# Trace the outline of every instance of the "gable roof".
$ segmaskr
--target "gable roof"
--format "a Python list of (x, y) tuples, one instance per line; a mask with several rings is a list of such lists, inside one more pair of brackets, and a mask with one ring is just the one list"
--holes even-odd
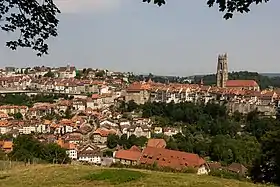
[(244, 175), (248, 170), (246, 167), (239, 163), (232, 163), (232, 164), (228, 166), (228, 170), (233, 172), (243, 174)]
[(141, 152), (141, 149), (138, 147), (134, 145), (128, 150), (132, 151)]
[(141, 153), (142, 152), (127, 150), (120, 150), (115, 153), (115, 158), (128, 160), (133, 161), (138, 161), (139, 157), (140, 159)]
[(259, 86), (255, 80), (228, 80), (226, 83), (226, 87), (257, 87)]
[(167, 147), (166, 146), (166, 143), (164, 139), (149, 139), (147, 145), (147, 147), (163, 148)]
[(163, 167), (169, 167), (177, 169), (181, 169), (185, 167), (199, 167), (204, 164), (206, 163), (204, 159), (200, 158), (197, 154), (188, 153), (179, 151), (170, 150), (162, 148), (146, 147), (143, 151), (139, 161), (140, 161), (141, 164), (150, 164), (157, 163), (158, 166)]

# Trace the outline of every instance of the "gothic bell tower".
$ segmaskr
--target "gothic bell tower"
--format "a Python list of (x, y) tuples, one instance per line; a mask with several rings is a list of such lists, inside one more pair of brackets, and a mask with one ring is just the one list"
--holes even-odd
[(228, 79), (228, 57), (226, 52), (225, 54), (219, 55), (218, 58), (217, 68), (216, 79), (216, 83), (217, 87), (221, 87), (222, 88), (226, 87), (226, 83)]

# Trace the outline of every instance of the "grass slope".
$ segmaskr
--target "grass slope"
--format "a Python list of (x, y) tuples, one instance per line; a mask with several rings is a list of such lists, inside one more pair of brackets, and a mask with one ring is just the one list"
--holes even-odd
[(138, 187), (184, 187), (221, 187), (225, 186), (230, 187), (254, 187), (259, 186), (250, 183), (240, 182), (240, 181), (217, 178), (209, 176), (199, 176), (192, 174), (185, 174), (156, 172), (152, 171), (140, 170), (116, 169), (109, 169), (90, 166), (74, 166), (66, 165), (62, 166), (58, 165), (36, 165), (34, 166), (20, 167), (5, 171), (0, 171), (0, 187), (82, 187), (94, 187), (92, 186), (105, 187), (110, 186), (129, 187), (133, 186)]

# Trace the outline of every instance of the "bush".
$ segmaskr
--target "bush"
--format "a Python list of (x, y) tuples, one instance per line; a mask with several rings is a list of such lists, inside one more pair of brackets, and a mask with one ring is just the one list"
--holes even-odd
[(210, 171), (209, 175), (218, 177), (222, 178), (231, 179), (241, 180), (245, 180), (247, 179), (243, 177), (239, 174), (224, 170), (222, 170), (214, 169)]

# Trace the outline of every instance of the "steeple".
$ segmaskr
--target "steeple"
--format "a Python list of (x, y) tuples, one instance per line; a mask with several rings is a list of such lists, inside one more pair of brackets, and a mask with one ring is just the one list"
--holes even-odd
[(216, 76), (216, 81), (217, 87), (222, 87), (222, 88), (226, 87), (226, 83), (228, 79), (228, 57), (227, 53), (223, 54), (218, 55), (217, 71)]

